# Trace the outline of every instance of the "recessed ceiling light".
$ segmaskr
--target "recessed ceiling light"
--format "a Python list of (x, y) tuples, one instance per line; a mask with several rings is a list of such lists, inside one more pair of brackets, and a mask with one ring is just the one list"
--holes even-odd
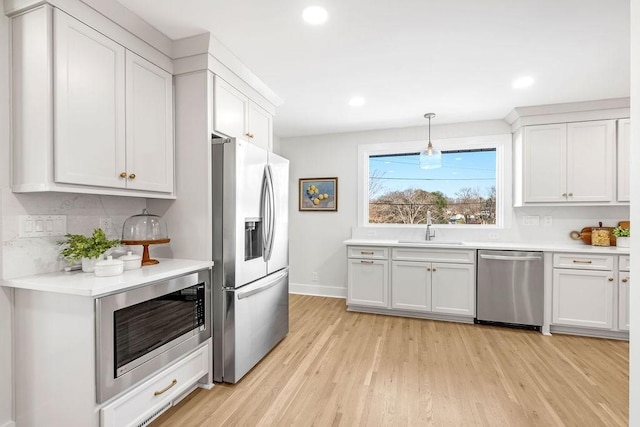
[(349, 101), (349, 105), (353, 107), (359, 107), (364, 105), (365, 104), (365, 100), (363, 97), (359, 96), (353, 96)]
[(305, 22), (311, 25), (320, 25), (327, 21), (328, 16), (328, 12), (323, 8), (319, 6), (310, 6), (303, 10), (302, 16)]
[(512, 86), (517, 89), (524, 88), (531, 86), (534, 82), (534, 81), (533, 77), (529, 76), (524, 76), (517, 79), (513, 82)]

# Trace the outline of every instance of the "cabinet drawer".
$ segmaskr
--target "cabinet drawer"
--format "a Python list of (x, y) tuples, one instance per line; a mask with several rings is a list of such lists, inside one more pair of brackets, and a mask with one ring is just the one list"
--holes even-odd
[(351, 245), (348, 249), (348, 257), (351, 258), (381, 259), (388, 259), (388, 248), (384, 247), (364, 247), (360, 246), (356, 247), (351, 247)]
[(553, 259), (553, 268), (585, 269), (590, 270), (612, 270), (614, 263), (614, 257), (610, 255), (570, 254), (572, 253), (555, 253)]
[(135, 425), (144, 425), (168, 408), (172, 406), (172, 400), (179, 396), (191, 387), (203, 376), (208, 373), (209, 357), (209, 346), (205, 345), (148, 380), (101, 409), (101, 427), (117, 427)]
[(619, 259), (619, 270), (622, 271), (630, 271), (630, 256), (620, 256)]
[(393, 260), (416, 261), (453, 262), (456, 263), (474, 263), (475, 259), (475, 250), (441, 249), (404, 248), (403, 248), (395, 248), (391, 251)]

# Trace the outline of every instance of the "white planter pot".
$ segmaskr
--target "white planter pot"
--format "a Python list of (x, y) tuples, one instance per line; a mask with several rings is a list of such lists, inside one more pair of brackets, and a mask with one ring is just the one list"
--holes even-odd
[(101, 255), (99, 257), (95, 258), (82, 258), (82, 271), (85, 272), (94, 272), (96, 263), (104, 258), (104, 257), (105, 256)]
[(627, 248), (630, 247), (630, 237), (617, 237), (616, 240), (616, 245), (619, 247)]

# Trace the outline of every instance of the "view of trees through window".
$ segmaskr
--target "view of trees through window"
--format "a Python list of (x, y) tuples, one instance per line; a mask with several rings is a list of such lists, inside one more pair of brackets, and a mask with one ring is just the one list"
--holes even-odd
[(426, 224), (427, 211), (431, 212), (433, 224), (496, 224), (496, 149), (466, 150), (442, 152), (442, 168), (426, 170), (419, 168), (419, 153), (409, 153), (386, 155), (369, 155), (369, 223), (398, 224)]

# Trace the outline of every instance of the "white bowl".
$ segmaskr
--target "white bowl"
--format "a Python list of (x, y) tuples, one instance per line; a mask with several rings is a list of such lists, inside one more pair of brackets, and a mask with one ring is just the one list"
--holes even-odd
[(106, 277), (119, 275), (123, 273), (124, 267), (124, 261), (114, 259), (109, 255), (106, 260), (99, 261), (95, 265), (94, 274), (99, 277)]
[(130, 250), (127, 254), (120, 257), (118, 259), (124, 262), (124, 271), (137, 269), (141, 267), (141, 263), (142, 259), (140, 255), (134, 255)]

